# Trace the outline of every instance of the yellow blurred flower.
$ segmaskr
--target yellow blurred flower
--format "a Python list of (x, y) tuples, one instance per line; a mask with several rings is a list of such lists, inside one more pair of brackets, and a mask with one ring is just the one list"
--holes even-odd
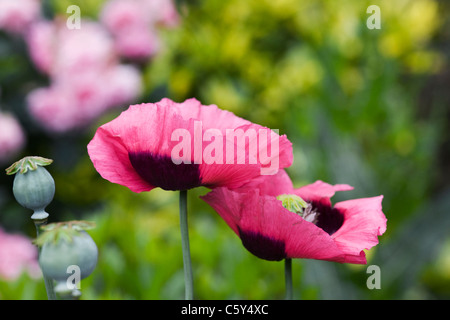
[(430, 39), (441, 23), (440, 21), (438, 5), (435, 1), (429, 0), (417, 0), (411, 1), (407, 0), (395, 1), (390, 1), (384, 0), (380, 5), (381, 10), (382, 28), (383, 32), (380, 41), (380, 49), (383, 54), (387, 56), (396, 58), (418, 49), (422, 49)]
[(210, 81), (204, 91), (204, 96), (207, 103), (217, 104), (217, 101), (220, 101), (220, 107), (231, 111), (235, 113), (238, 113), (240, 109), (244, 106), (245, 102), (242, 95), (238, 92), (236, 87), (227, 79), (215, 79), (212, 81)]

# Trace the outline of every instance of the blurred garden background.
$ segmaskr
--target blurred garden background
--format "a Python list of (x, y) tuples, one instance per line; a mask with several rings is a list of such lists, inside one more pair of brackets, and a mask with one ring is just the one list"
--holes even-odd
[[(443, 0), (318, 0), (178, 0), (111, 0), (0, 0), (0, 161), (3, 169), (24, 156), (35, 155), (53, 159), (54, 163), (46, 168), (55, 178), (56, 196), (47, 210), (50, 214), (49, 222), (82, 219), (96, 222), (97, 227), (89, 232), (99, 247), (99, 262), (93, 274), (81, 282), (82, 299), (182, 299), (184, 295), (183, 267), (179, 229), (178, 193), (158, 189), (139, 194), (100, 178), (88, 156), (86, 146), (100, 125), (114, 118), (131, 104), (158, 101), (165, 96), (179, 102), (194, 96), (204, 104), (215, 104), (253, 122), (275, 129), (288, 136), (294, 147), (294, 164), (287, 170), (297, 187), (320, 180), (333, 184), (344, 183), (355, 187), (354, 191), (338, 193), (331, 201), (384, 195), (383, 210), (388, 220), (387, 231), (380, 239), (380, 244), (368, 252), (368, 265), (378, 265), (381, 272), (381, 289), (367, 289), (368, 267), (310, 260), (293, 260), (294, 294), (295, 299), (450, 299), (450, 2)], [(284, 263), (260, 260), (245, 250), (236, 236), (207, 204), (198, 198), (209, 190), (200, 188), (189, 191), (189, 222), (195, 299), (284, 299)], [(32, 257), (17, 261), (29, 247), (21, 245), (23, 238), (34, 239), (35, 231), (30, 212), (16, 202), (12, 193), (13, 177), (0, 174), (0, 299), (46, 299), (44, 283)], [(381, 29), (369, 29), (367, 9), (371, 4), (380, 7)], [(73, 23), (74, 11), (66, 11), (71, 4), (81, 8), (80, 29)]]

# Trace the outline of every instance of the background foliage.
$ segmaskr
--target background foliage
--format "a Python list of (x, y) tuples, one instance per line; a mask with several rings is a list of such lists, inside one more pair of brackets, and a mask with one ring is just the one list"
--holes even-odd
[[(388, 228), (379, 245), (368, 253), (369, 263), (381, 268), (381, 290), (368, 290), (366, 267), (309, 260), (294, 260), (294, 298), (308, 299), (450, 299), (450, 262), (449, 105), (450, 6), (448, 2), (435, 0), (364, 1), (260, 0), (197, 0), (176, 2), (181, 18), (179, 27), (163, 31), (163, 50), (142, 68), (145, 89), (139, 102), (153, 102), (167, 96), (177, 101), (196, 96), (203, 104), (216, 104), (254, 122), (277, 129), (294, 143), (295, 161), (288, 171), (297, 187), (319, 179), (332, 183), (348, 183), (356, 190), (335, 195), (333, 201), (384, 194), (383, 210), (388, 219)], [(20, 41), (1, 32), (0, 37), (0, 79), (2, 107), (15, 113), (27, 129), (28, 144), (22, 155), (39, 155), (55, 160), (48, 169), (56, 180), (56, 198), (48, 208), (52, 221), (75, 219), (94, 220), (98, 227), (90, 232), (99, 247), (99, 263), (93, 274), (80, 283), (84, 299), (182, 299), (184, 290), (178, 215), (178, 193), (159, 190), (138, 194), (102, 179), (93, 168), (86, 151), (86, 146), (98, 126), (115, 117), (129, 106), (112, 111), (87, 130), (59, 135), (45, 133), (31, 121), (24, 108), (24, 95), (33, 83), (46, 81), (32, 66)], [(200, 188), (189, 192), (189, 216), (195, 295), (197, 299), (281, 299), (284, 295), (283, 264), (259, 260), (244, 250), (239, 240), (211, 208), (197, 198), (209, 190)], [(0, 224), (7, 230), (35, 236), (27, 211), (15, 202), (11, 191), (12, 177), (0, 176)], [(43, 281), (25, 275), (13, 282), (0, 280), (0, 299), (46, 299)], [(69, 4), (79, 4), (83, 15), (95, 18), (103, 1), (55, 1), (48, 4), (63, 15)], [(376, 3), (381, 9), (381, 30), (368, 30), (366, 7)]]

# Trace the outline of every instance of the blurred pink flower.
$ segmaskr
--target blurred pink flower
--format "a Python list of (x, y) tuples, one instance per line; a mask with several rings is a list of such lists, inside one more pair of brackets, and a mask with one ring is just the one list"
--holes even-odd
[(116, 34), (135, 28), (143, 28), (149, 25), (150, 22), (148, 13), (143, 12), (142, 7), (143, 1), (137, 0), (114, 0), (106, 2), (103, 8), (100, 15), (101, 20), (110, 31), (111, 33)]
[(55, 38), (55, 28), (52, 22), (45, 21), (40, 21), (31, 25), (25, 37), (26, 42), (28, 46), (28, 50), (32, 61), (39, 70), (44, 73), (49, 74), (53, 62), (55, 58), (54, 46)]
[(50, 87), (48, 88), (39, 88), (31, 91), (27, 97), (29, 111), (31, 114), (38, 122), (43, 124), (48, 130), (61, 133), (78, 126), (80, 121), (76, 115), (74, 118), (75, 108), (75, 104), (63, 90), (59, 90), (54, 87)]
[(150, 15), (150, 18), (153, 23), (159, 23), (167, 27), (173, 27), (179, 24), (179, 15), (174, 4), (173, 0), (143, 0), (148, 11)]
[(24, 236), (19, 234), (11, 234), (7, 233), (0, 228), (0, 278), (7, 280), (14, 280), (20, 276), (22, 272), (26, 271), (31, 276), (37, 278), (41, 274), (37, 258), (38, 258), (38, 252), (36, 247), (32, 245), (31, 240)]
[(107, 30), (100, 23), (84, 20), (80, 29), (69, 30), (65, 24), (57, 24), (57, 33), (54, 39), (56, 43), (54, 48), (58, 51), (55, 57), (53, 75), (63, 75), (71, 77), (75, 73), (79, 73), (87, 71), (92, 71), (92, 69), (100, 70), (112, 64), (118, 63), (118, 58), (114, 49), (114, 45), (111, 37)]
[(24, 132), (20, 124), (17, 120), (12, 114), (6, 113), (0, 113), (0, 163), (6, 162), (10, 160), (19, 153), (24, 146), (26, 139)]
[(137, 96), (139, 96), (142, 90), (142, 86), (141, 75), (138, 69), (130, 65), (124, 65), (122, 64), (110, 69), (108, 74), (105, 75), (106, 80), (108, 85), (108, 94), (106, 98), (111, 106), (123, 105), (136, 99)]
[(130, 59), (137, 60), (144, 60), (152, 56), (158, 52), (160, 46), (159, 39), (156, 33), (148, 28), (144, 29), (130, 29), (130, 31), (117, 34), (116, 37), (116, 49), (119, 54)]
[(133, 59), (146, 59), (154, 55), (159, 50), (159, 41), (156, 27), (159, 25), (170, 27), (177, 25), (179, 19), (178, 14), (172, 0), (113, 0), (106, 3), (101, 13), (101, 20), (115, 38), (116, 48), (121, 56)]
[(92, 70), (93, 68), (97, 70), (118, 62), (118, 58), (115, 51), (113, 40), (107, 30), (99, 23), (86, 20), (82, 20), (82, 28), (72, 30), (67, 28), (64, 21), (41, 21), (32, 25), (26, 37), (27, 42), (31, 58), (38, 68), (48, 75), (61, 77), (62, 76), (70, 77), (74, 74)]
[(49, 88), (39, 88), (31, 91), (28, 97), (28, 103), (29, 111), (37, 121), (45, 125), (48, 130), (60, 133), (87, 126), (109, 109), (129, 102), (136, 98), (140, 93), (141, 89), (141, 80), (139, 71), (134, 67), (127, 65), (115, 65), (105, 69), (102, 73), (90, 72), (76, 73), (71, 78), (65, 77), (56, 78)]
[(51, 83), (49, 87), (36, 89), (30, 92), (27, 98), (29, 111), (37, 121), (50, 131), (60, 133), (85, 127), (109, 109), (115, 107), (133, 102), (139, 95), (142, 87), (140, 72), (133, 66), (120, 64), (111, 36), (101, 23), (86, 20), (81, 23), (81, 29), (70, 30), (60, 21), (51, 22), (45, 21), (34, 24), (27, 36), (27, 40), (31, 58), (40, 70), (50, 76)]
[(0, 0), (0, 28), (12, 33), (19, 34), (24, 34), (31, 23), (39, 18), (40, 14), (40, 0)]

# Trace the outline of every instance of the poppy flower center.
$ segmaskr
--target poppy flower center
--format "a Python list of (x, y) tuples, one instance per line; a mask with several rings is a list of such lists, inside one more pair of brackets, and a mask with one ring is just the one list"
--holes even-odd
[(150, 152), (129, 152), (129, 159), (133, 167), (140, 176), (146, 181), (153, 186), (172, 191), (185, 190), (197, 187), (201, 185), (200, 173), (198, 164), (184, 164), (186, 163), (175, 164), (170, 156), (156, 155)]
[(322, 229), (326, 232), (331, 235), (337, 231), (342, 225), (344, 221), (343, 215), (338, 210), (320, 202), (310, 201), (306, 201), (296, 195), (281, 195), (276, 198), (282, 202), (283, 207), (292, 212), (297, 214), (305, 220), (314, 224)]
[(311, 210), (317, 212), (315, 225), (322, 229), (330, 235), (334, 233), (343, 225), (344, 221), (344, 214), (337, 209), (332, 207), (329, 204), (317, 201), (312, 201), (307, 203), (311, 206)]

